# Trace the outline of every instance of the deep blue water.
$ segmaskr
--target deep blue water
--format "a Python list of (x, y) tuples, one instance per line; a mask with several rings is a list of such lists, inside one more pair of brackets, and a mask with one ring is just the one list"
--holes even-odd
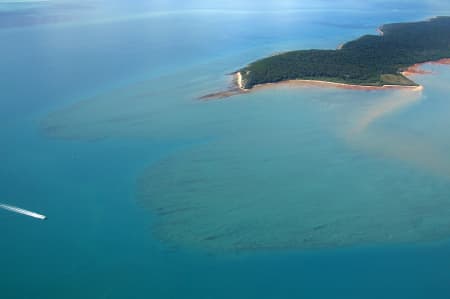
[[(446, 3), (368, 1), (364, 4), (348, 1), (338, 5), (324, 1), (299, 5), (286, 1), (261, 4), (256, 1), (233, 2), (223, 1), (207, 6), (200, 1), (152, 3), (115, 1), (111, 2), (87, 2), (75, 5), (68, 3), (0, 4), (0, 102), (0, 201), (44, 213), (50, 218), (44, 222), (0, 210), (0, 223), (3, 233), (0, 244), (0, 298), (402, 298), (448, 298), (450, 294), (450, 245), (447, 240), (409, 244), (366, 244), (335, 249), (284, 249), (243, 252), (213, 252), (162, 240), (154, 233), (158, 218), (136, 195), (138, 178), (161, 163), (216, 140), (239, 145), (239, 129), (253, 133), (258, 126), (265, 123), (291, 129), (293, 114), (280, 123), (271, 113), (302, 109), (299, 113), (311, 132), (328, 132), (335, 122), (347, 126), (332, 109), (333, 91), (304, 91), (310, 102), (293, 94), (302, 90), (270, 91), (226, 102), (199, 103), (195, 97), (228, 85), (225, 74), (254, 59), (278, 51), (301, 48), (334, 48), (343, 42), (374, 31), (382, 23), (423, 19), (450, 10)], [(450, 91), (441, 82), (450, 77), (449, 72), (439, 68), (441, 75), (420, 79), (427, 88), (421, 105), (375, 126), (399, 127), (401, 131), (440, 140), (446, 137), (445, 95)], [(401, 188), (416, 191), (418, 178), (426, 177), (427, 188), (436, 188), (437, 197), (446, 195), (448, 182), (444, 175), (434, 175), (434, 166), (420, 168), (426, 163), (411, 154), (405, 166), (394, 159), (389, 177), (405, 172), (404, 166), (414, 169)], [(45, 131), (41, 125), (49, 113), (55, 113), (51, 123), (61, 125), (54, 134)], [(335, 97), (339, 103), (378, 96), (351, 93)], [(350, 150), (353, 159), (365, 151), (357, 146)], [(384, 167), (368, 163), (376, 175)], [(416, 119), (415, 124), (400, 126), (407, 119)], [(307, 141), (323, 138), (303, 135)], [(313, 118), (321, 113), (325, 116), (319, 122)], [(338, 106), (336, 112), (347, 110), (347, 106)], [(135, 91), (140, 98), (126, 96)], [(350, 163), (349, 172), (359, 169)], [(361, 108), (371, 103), (362, 101)], [(333, 144), (330, 148), (344, 148)]]

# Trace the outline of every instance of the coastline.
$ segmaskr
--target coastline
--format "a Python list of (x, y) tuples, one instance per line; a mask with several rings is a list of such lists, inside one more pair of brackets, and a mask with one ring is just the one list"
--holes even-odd
[(200, 97), (198, 99), (205, 101), (216, 99), (221, 99), (230, 97), (236, 95), (250, 92), (251, 90), (250, 89), (246, 89), (243, 87), (242, 76), (240, 72), (236, 72), (229, 75), (232, 75), (232, 78), (231, 87), (225, 91), (221, 91), (207, 94)]
[(402, 74), (402, 75), (407, 77), (415, 75), (423, 75), (432, 74), (432, 72), (421, 69), (421, 66), (424, 64), (416, 64), (409, 67), (400, 73)]
[(235, 82), (236, 82), (238, 88), (242, 90), (247, 90), (243, 87), (242, 76), (241, 72), (238, 72), (234, 74), (235, 78)]
[[(308, 87), (337, 88), (350, 90), (371, 91), (381, 90), (404, 89), (416, 91), (421, 91), (424, 87), (421, 85), (386, 85), (378, 86), (343, 83), (319, 80), (303, 79), (288, 80), (277, 82), (258, 84), (249, 89), (244, 87), (242, 75), (240, 71), (239, 71), (232, 74), (232, 87), (225, 91), (211, 93), (200, 97), (199, 99), (204, 100), (221, 99), (233, 96), (276, 86), (286, 86), (297, 87), (301, 86)], [(400, 72), (403, 76), (408, 77), (415, 75), (423, 75), (432, 74), (432, 72), (423, 70), (422, 71), (421, 66), (427, 64), (433, 64), (450, 65), (450, 57), (438, 60), (415, 64)]]
[(384, 33), (382, 25), (381, 27), (379, 27), (378, 26), (377, 31), (379, 35), (380, 36), (384, 36)]
[(407, 68), (403, 71), (400, 73), (404, 76), (409, 77), (407, 76), (420, 75), (426, 75), (433, 74), (433, 72), (432, 71), (428, 71), (421, 69), (422, 66), (428, 64), (448, 65), (450, 65), (450, 58), (445, 58), (438, 60), (434, 61), (430, 61), (422, 63), (415, 64)]
[[(270, 86), (281, 85), (299, 85), (308, 86), (331, 87), (355, 90), (374, 90), (397, 89), (413, 89), (422, 90), (424, 86), (420, 85), (384, 85), (380, 86), (370, 85), (362, 85), (319, 80), (305, 79), (286, 80), (284, 81), (260, 84), (254, 86), (250, 89), (244, 88), (242, 84), (242, 76), (240, 72), (236, 72), (234, 75), (236, 76), (237, 87), (243, 91), (248, 92), (254, 90), (259, 89)], [(429, 61), (422, 63), (415, 64), (410, 67), (399, 73), (406, 77), (414, 75), (421, 75), (432, 74), (432, 72), (423, 70), (421, 68), (422, 65), (431, 64), (450, 65), (450, 58), (446, 58), (433, 61)]]
[(278, 82), (270, 83), (259, 84), (254, 86), (250, 89), (246, 89), (241, 86), (238, 87), (244, 92), (248, 92), (274, 86), (284, 86), (282, 85), (291, 86), (302, 86), (313, 87), (315, 86), (320, 87), (337, 88), (355, 90), (363, 90), (367, 91), (372, 90), (400, 89), (423, 89), (423, 86), (419, 85), (414, 86), (410, 85), (385, 85), (379, 86), (350, 84), (319, 80), (296, 79), (294, 80), (287, 80)]
[[(289, 51), (282, 54), (274, 55), (254, 61), (246, 66), (237, 70), (233, 74), (233, 85), (227, 91), (214, 93), (200, 98), (204, 99), (226, 97), (231, 95), (250, 91), (273, 85), (301, 85), (339, 88), (357, 90), (412, 89), (423, 89), (423, 87), (408, 77), (418, 74), (422, 75), (434, 73), (420, 67), (424, 64), (450, 64), (450, 58), (448, 52), (448, 44), (450, 40), (447, 34), (450, 27), (450, 17), (431, 18), (427, 21), (385, 24), (377, 28), (378, 35), (366, 34), (354, 40), (338, 45), (337, 50), (324, 50), (316, 49)], [(437, 57), (448, 57), (436, 61)], [(396, 40), (396, 44), (392, 44), (392, 39)], [(414, 40), (418, 46), (413, 45)]]

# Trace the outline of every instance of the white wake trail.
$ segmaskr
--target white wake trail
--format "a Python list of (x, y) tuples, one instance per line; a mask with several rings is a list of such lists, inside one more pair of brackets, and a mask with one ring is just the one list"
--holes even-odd
[(39, 214), (34, 212), (23, 209), (9, 205), (5, 204), (0, 204), (0, 208), (17, 213), (21, 214), (38, 219), (43, 220), (45, 220), (47, 217), (44, 215)]

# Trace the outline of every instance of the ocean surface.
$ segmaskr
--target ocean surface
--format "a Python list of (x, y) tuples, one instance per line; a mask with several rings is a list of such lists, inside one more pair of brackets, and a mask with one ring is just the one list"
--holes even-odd
[(0, 298), (439, 298), (450, 298), (450, 141), (449, 137), (450, 117), (450, 66), (430, 64), (423, 67), (433, 73), (411, 78), (425, 87), (421, 90), (362, 91), (306, 86), (278, 86), (220, 100), (200, 101), (199, 96), (226, 89), (231, 83), (230, 73), (256, 59), (287, 50), (316, 48), (333, 49), (364, 34), (375, 34), (380, 24), (427, 19), (436, 15), (450, 15), (450, 5), (444, 1), (304, 1), (218, 1), (207, 4), (203, 1), (0, 1), (0, 202), (25, 208), (49, 216), (42, 221), (0, 210)]

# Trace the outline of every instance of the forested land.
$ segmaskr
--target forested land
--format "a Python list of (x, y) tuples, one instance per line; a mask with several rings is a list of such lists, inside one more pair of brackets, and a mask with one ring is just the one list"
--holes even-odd
[(319, 80), (342, 83), (379, 86), (388, 85), (400, 85), (413, 86), (417, 84), (402, 75), (401, 71), (414, 64), (437, 60), (450, 57), (450, 17), (437, 17), (428, 21), (409, 23), (388, 24), (381, 27), (382, 35), (366, 35), (345, 44), (339, 50), (303, 50), (287, 52), (259, 60), (252, 63), (240, 70), (243, 80), (243, 87), (248, 89), (258, 84), (271, 83), (295, 79)]

